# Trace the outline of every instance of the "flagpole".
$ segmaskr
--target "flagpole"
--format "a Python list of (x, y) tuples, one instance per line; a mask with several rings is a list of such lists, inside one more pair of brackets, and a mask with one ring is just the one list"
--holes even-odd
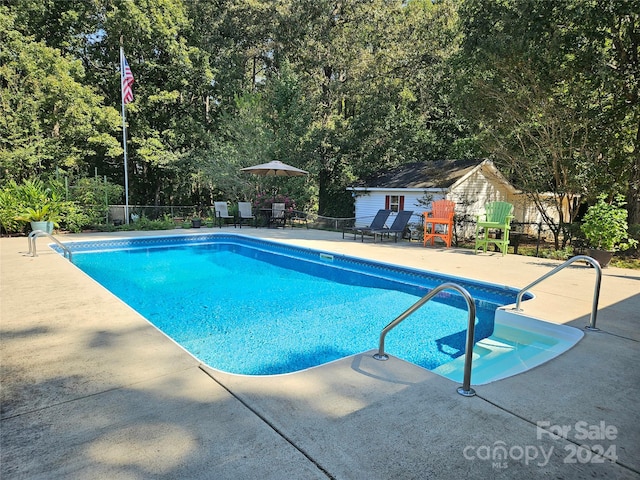
[(124, 96), (124, 78), (125, 74), (124, 69), (124, 53), (122, 45), (122, 39), (121, 37), (120, 56), (121, 89), (122, 115), (123, 137), (124, 167), (125, 200), (125, 223), (129, 225), (129, 203), (128, 180), (128, 171), (127, 148), (126, 114)]

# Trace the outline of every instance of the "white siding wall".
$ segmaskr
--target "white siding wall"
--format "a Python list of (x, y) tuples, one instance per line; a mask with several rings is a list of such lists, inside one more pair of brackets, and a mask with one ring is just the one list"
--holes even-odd
[[(368, 225), (379, 210), (385, 208), (385, 199), (386, 195), (404, 195), (404, 210), (412, 210), (414, 214), (410, 222), (411, 224), (421, 224), (421, 215), (426, 209), (425, 205), (420, 205), (419, 201), (424, 198), (426, 192), (422, 191), (392, 189), (370, 192), (364, 195), (360, 195), (356, 198), (355, 205), (356, 226)], [(444, 193), (431, 194), (434, 200), (444, 198)], [(391, 216), (387, 223), (388, 227), (394, 220)]]
[[(543, 221), (542, 216), (533, 202), (528, 199), (524, 194), (518, 195), (514, 203), (517, 204), (522, 212), (522, 221), (517, 217), (519, 221), (535, 224)], [(557, 211), (556, 202), (550, 198), (546, 209), (547, 215), (553, 219), (557, 223), (560, 217)], [(569, 219), (569, 203), (567, 199), (564, 199), (562, 207), (563, 211), (563, 215), (565, 219)], [(530, 225), (525, 228), (526, 233), (533, 235), (537, 235), (537, 225)]]
[[(528, 200), (525, 195), (519, 194), (514, 200), (514, 207), (519, 213), (515, 220), (519, 222), (531, 223), (536, 224), (542, 220), (541, 215), (538, 211), (534, 203)], [(531, 235), (537, 235), (537, 227), (534, 225), (523, 225), (523, 231)]]
[[(505, 201), (513, 203), (513, 197), (505, 185), (494, 177), (485, 175), (481, 170), (477, 170), (464, 181), (450, 192), (447, 198), (456, 202), (456, 213), (460, 218), (464, 216), (468, 220), (475, 221), (475, 216), (485, 213), (485, 207), (486, 203), (494, 201)], [(470, 223), (464, 223), (461, 227), (457, 227), (457, 233), (459, 237), (465, 237), (467, 238), (475, 236), (475, 226)]]
[(385, 196), (376, 192), (372, 193), (369, 193), (365, 195), (358, 196), (355, 201), (355, 208), (356, 226), (365, 226), (369, 224), (378, 210), (384, 208)]

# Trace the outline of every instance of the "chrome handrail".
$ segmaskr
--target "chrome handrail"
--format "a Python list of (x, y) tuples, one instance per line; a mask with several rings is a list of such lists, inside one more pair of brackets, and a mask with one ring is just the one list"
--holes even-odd
[(28, 253), (33, 257), (37, 257), (36, 246), (36, 240), (38, 237), (45, 236), (49, 238), (55, 242), (63, 251), (63, 255), (66, 259), (67, 255), (70, 262), (72, 259), (72, 254), (71, 250), (52, 235), (44, 231), (40, 230), (34, 230), (28, 234), (29, 249)]
[(525, 287), (517, 294), (515, 311), (523, 311), (520, 307), (521, 300), (526, 290), (531, 288), (547, 278), (553, 275), (576, 261), (585, 261), (593, 266), (596, 270), (596, 281), (592, 303), (592, 310), (589, 325), (585, 326), (586, 330), (596, 331), (600, 330), (595, 326), (596, 322), (599, 298), (602, 270), (598, 261), (591, 257), (584, 255), (579, 255), (574, 257), (573, 257)]
[(469, 315), (466, 339), (464, 371), (463, 385), (457, 389), (458, 393), (464, 396), (475, 396), (476, 392), (471, 386), (471, 376), (472, 358), (474, 342), (475, 319), (476, 313), (475, 302), (466, 289), (454, 283), (445, 283), (436, 287), (419, 300), (413, 305), (385, 327), (383, 329), (380, 336), (378, 353), (373, 355), (374, 359), (383, 361), (389, 359), (388, 355), (384, 353), (384, 341), (387, 333), (408, 317), (441, 291), (447, 289), (452, 289), (458, 291), (464, 298), (467, 303)]

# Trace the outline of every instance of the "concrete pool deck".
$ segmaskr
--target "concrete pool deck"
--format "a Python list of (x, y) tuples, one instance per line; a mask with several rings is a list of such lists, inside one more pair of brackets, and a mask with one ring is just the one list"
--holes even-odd
[[(209, 370), (128, 307), (48, 247), (46, 237), (38, 240), (38, 257), (27, 257), (27, 238), (0, 238), (0, 362), (1, 374), (0, 477), (18, 479), (86, 478), (257, 479), (300, 479), (553, 478), (640, 478), (640, 410), (638, 403), (640, 376), (640, 271), (604, 268), (597, 324), (601, 332), (588, 332), (575, 347), (549, 362), (517, 376), (475, 387), (478, 396), (467, 398), (456, 394), (457, 383), (397, 359), (379, 363), (367, 352), (300, 373), (270, 377), (235, 376)], [(480, 254), (458, 249), (426, 248), (415, 242), (360, 243), (333, 232), (298, 229), (225, 229), (221, 231), (252, 235), (314, 248), (522, 288), (562, 262), (515, 255)], [(574, 264), (531, 289), (536, 298), (523, 304), (528, 315), (582, 329), (588, 323), (596, 272), (583, 264)], [(201, 233), (192, 229), (167, 232), (139, 232), (57, 236), (62, 241), (142, 235)], [(599, 453), (617, 457), (617, 461), (603, 460)]]

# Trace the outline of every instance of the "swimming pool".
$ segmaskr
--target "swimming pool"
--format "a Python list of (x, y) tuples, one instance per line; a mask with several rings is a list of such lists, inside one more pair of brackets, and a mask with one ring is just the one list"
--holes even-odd
[[(494, 347), (498, 343), (504, 346), (509, 339), (496, 340), (495, 333), (506, 330), (495, 322), (497, 308), (514, 302), (517, 291), (510, 288), (293, 246), (232, 234), (145, 237), (105, 241), (68, 243), (76, 265), (135, 309), (162, 331), (201, 361), (214, 368), (236, 374), (265, 375), (294, 372), (375, 348), (382, 328), (435, 286), (445, 282), (453, 282), (462, 286), (474, 297), (476, 305), (476, 341), (480, 342), (473, 353), (479, 365), (500, 359), (504, 364), (506, 355), (523, 357), (522, 338), (508, 349)], [(467, 318), (466, 303), (458, 293), (442, 292), (387, 337), (386, 352), (458, 381), (459, 373), (455, 362), (463, 357)], [(475, 385), (493, 379), (485, 375), (472, 380)], [(493, 346), (486, 355), (486, 342)]]

